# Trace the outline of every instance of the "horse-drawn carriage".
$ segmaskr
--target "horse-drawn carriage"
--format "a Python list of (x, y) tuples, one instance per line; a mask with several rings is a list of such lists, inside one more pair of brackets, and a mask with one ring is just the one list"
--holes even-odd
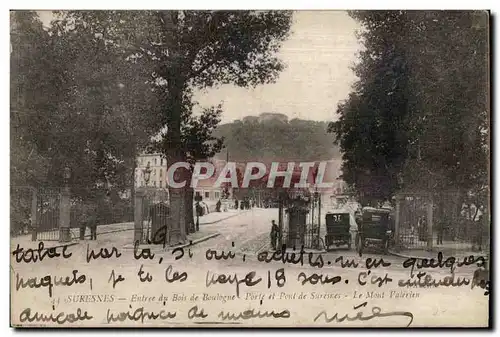
[(357, 221), (358, 231), (355, 242), (357, 251), (361, 254), (366, 246), (377, 246), (382, 248), (385, 254), (387, 254), (389, 248), (393, 241), (393, 235), (394, 231), (392, 219), (390, 215), (391, 211), (387, 209), (364, 207), (356, 220)]
[(347, 245), (348, 249), (350, 249), (352, 244), (351, 223), (351, 219), (352, 215), (346, 211), (335, 211), (331, 212), (328, 212), (325, 217), (326, 223), (326, 228), (325, 245), (327, 250), (334, 245), (338, 247), (342, 245)]

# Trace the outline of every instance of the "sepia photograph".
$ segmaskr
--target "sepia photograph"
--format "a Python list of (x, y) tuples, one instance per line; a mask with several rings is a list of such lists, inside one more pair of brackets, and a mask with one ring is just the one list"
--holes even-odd
[(491, 205), (491, 46), (490, 12), (486, 10), (63, 10), (10, 10), (10, 268), (10, 326), (14, 328), (164, 328), (424, 328), (491, 328), (490, 305)]

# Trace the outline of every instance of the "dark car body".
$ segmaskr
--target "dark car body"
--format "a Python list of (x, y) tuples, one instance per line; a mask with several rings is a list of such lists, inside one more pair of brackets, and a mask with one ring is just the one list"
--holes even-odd
[(361, 215), (358, 220), (358, 233), (356, 241), (356, 246), (360, 254), (366, 246), (370, 245), (381, 246), (386, 254), (388, 252), (388, 248), (392, 241), (393, 228), (392, 223), (391, 210), (366, 207), (362, 211)]
[(338, 247), (342, 245), (347, 245), (350, 250), (352, 239), (350, 228), (350, 215), (348, 212), (342, 213), (336, 213), (327, 213), (325, 217), (326, 227), (325, 245), (327, 249), (333, 245)]

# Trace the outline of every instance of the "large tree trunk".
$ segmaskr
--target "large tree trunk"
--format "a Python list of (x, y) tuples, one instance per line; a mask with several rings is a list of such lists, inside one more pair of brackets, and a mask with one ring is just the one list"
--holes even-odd
[[(186, 223), (186, 196), (186, 188), (174, 188), (170, 187), (169, 190), (170, 202), (169, 233), (167, 241), (168, 245), (171, 246), (177, 245), (186, 242), (187, 238)], [(179, 167), (174, 174), (174, 180), (177, 182), (181, 182), (187, 179), (187, 171)], [(170, 160), (172, 164), (181, 160)]]
[(185, 221), (186, 229), (186, 234), (190, 234), (195, 232), (195, 227), (193, 211), (193, 207), (194, 189), (190, 187), (191, 185), (192, 171), (192, 167), (189, 172), (189, 176), (186, 177), (186, 186), (184, 189), (185, 204), (186, 208), (185, 210), (186, 212), (186, 223)]
[[(169, 77), (168, 85), (169, 97), (166, 107), (168, 114), (167, 123), (168, 127), (166, 149), (163, 150), (167, 155), (167, 161), (169, 166), (184, 160), (185, 153), (181, 138), (181, 115), (183, 100), (183, 93), (184, 83), (180, 75), (174, 72), (172, 77)], [(185, 188), (175, 188), (169, 187), (170, 201), (170, 233), (167, 241), (170, 246), (185, 242), (187, 238), (186, 227), (186, 205)], [(188, 181), (189, 171), (179, 167), (174, 174), (174, 180), (177, 182)]]
[(170, 233), (168, 237), (168, 246), (174, 246), (180, 244), (185, 243), (186, 239), (185, 223), (184, 200), (184, 194), (182, 189), (171, 189), (170, 192)]
[[(179, 23), (178, 17), (179, 11), (159, 11), (159, 19), (163, 25), (164, 35), (163, 43), (169, 55), (161, 61), (169, 64), (158, 68), (159, 75), (167, 81), (167, 93), (165, 101), (161, 103), (163, 104), (166, 114), (166, 123), (168, 128), (167, 135), (167, 141), (164, 145), (163, 153), (165, 153), (167, 158), (167, 162), (169, 166), (181, 161), (184, 161), (186, 157), (186, 152), (181, 135), (181, 122), (184, 103), (184, 91), (187, 86), (187, 74), (191, 71), (181, 65), (186, 62), (184, 53), (179, 50), (179, 45), (176, 39), (176, 27)], [(180, 242), (185, 242), (187, 238), (186, 225), (187, 207), (192, 207), (192, 205), (186, 205), (186, 188), (174, 188), (170, 187), (170, 232), (168, 240), (169, 245), (174, 245)], [(190, 174), (189, 170), (181, 169), (177, 169), (173, 179), (177, 182), (188, 181)]]
[[(133, 162), (132, 171), (131, 176), (132, 174), (132, 184), (130, 196), (131, 209), (135, 212), (135, 205), (136, 179), (137, 159), (137, 155), (138, 151), (136, 151), (135, 154)], [(133, 213), (129, 216), (131, 217), (130, 221), (134, 221), (134, 215)]]
[(186, 230), (188, 234), (194, 233), (196, 230), (195, 222), (194, 218), (193, 205), (194, 193), (194, 189), (190, 187), (188, 187), (186, 191), (185, 197), (186, 197), (185, 201), (186, 205)]

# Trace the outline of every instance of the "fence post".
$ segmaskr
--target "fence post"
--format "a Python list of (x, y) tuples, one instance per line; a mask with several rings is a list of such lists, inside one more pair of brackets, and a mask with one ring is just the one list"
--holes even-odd
[(59, 235), (59, 242), (67, 242), (71, 241), (70, 228), (70, 189), (67, 185), (61, 190), (60, 201), (60, 212)]
[(136, 241), (137, 242), (141, 243), (142, 241), (143, 214), (143, 208), (144, 192), (143, 190), (138, 188), (135, 192), (134, 201), (134, 245)]
[(31, 216), (31, 226), (32, 236), (31, 240), (36, 242), (37, 238), (38, 225), (37, 218), (37, 192), (36, 188), (32, 188), (32, 195)]
[(400, 236), (400, 220), (401, 196), (396, 194), (395, 220), (395, 234), (394, 232), (395, 238), (395, 247), (396, 251), (400, 251), (401, 247)]
[(169, 193), (170, 197), (170, 215), (168, 220), (170, 225), (169, 226), (169, 230), (167, 236), (167, 245), (172, 246), (186, 242), (187, 236), (186, 238), (185, 224), (181, 224), (178, 222), (172, 220), (177, 216), (185, 218), (185, 214), (182, 213), (185, 211), (183, 204), (185, 203), (185, 197), (182, 193), (181, 189), (173, 188)]
[(278, 241), (279, 247), (280, 250), (283, 244), (283, 233), (284, 229), (283, 218), (283, 203), (281, 197), (282, 196), (279, 196), (278, 207), (278, 217), (279, 233), (280, 233)]
[(427, 251), (431, 251), (433, 247), (433, 199), (431, 194), (428, 198), (427, 207)]
[(321, 230), (321, 215), (322, 201), (321, 194), (319, 194), (318, 207), (318, 222), (317, 233), (317, 237), (316, 241), (317, 245), (316, 249), (318, 249), (320, 248), (319, 243), (320, 234)]

